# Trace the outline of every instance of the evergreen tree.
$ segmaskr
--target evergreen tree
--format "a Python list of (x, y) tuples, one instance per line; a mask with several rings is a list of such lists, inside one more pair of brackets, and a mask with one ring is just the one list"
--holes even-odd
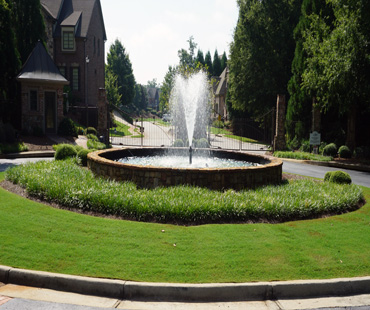
[(41, 13), (41, 7), (40, 0), (13, 0), (14, 27), (17, 40), (17, 45), (21, 60), (23, 65), (39, 40), (44, 42), (45, 36), (45, 26), (43, 17)]
[(121, 42), (117, 38), (115, 42), (111, 45), (110, 50), (107, 56), (107, 70), (117, 76), (117, 81), (119, 88), (120, 93), (122, 97), (120, 102), (124, 105), (133, 103), (135, 92), (135, 79), (133, 73), (131, 62), (128, 55), (125, 50)]
[(205, 62), (203, 52), (199, 49), (197, 53), (196, 62), (202, 65), (203, 67), (205, 64)]
[(160, 110), (164, 113), (168, 111), (169, 111), (169, 104), (171, 92), (173, 86), (174, 80), (175, 75), (177, 71), (176, 67), (169, 66), (168, 70), (164, 78), (161, 89), (160, 98), (159, 97), (160, 103), (159, 102), (160, 108)]
[(227, 66), (227, 59), (226, 52), (224, 52), (221, 59), (221, 71), (223, 72)]
[(20, 67), (19, 53), (16, 47), (16, 40), (13, 28), (11, 5), (11, 1), (0, 0), (0, 60), (0, 73), (1, 71), (0, 80), (0, 121), (8, 122), (10, 117), (9, 110), (14, 106), (9, 100), (14, 100), (16, 91), (15, 86), (16, 84), (15, 77)]
[(333, 19), (331, 9), (326, 5), (325, 1), (319, 0), (304, 0), (302, 4), (301, 13), (299, 22), (294, 31), (294, 36), (296, 43), (294, 58), (292, 64), (292, 76), (288, 84), (288, 89), (290, 97), (287, 108), (286, 127), (289, 141), (295, 138), (299, 141), (308, 137), (311, 127), (311, 114), (313, 98), (308, 93), (302, 86), (302, 75), (306, 67), (306, 62), (307, 54), (303, 48), (304, 36), (310, 24), (309, 17), (312, 14), (322, 14), (327, 23), (331, 24)]
[(210, 51), (208, 51), (205, 57), (205, 64), (208, 69), (209, 75), (211, 76), (215, 75), (213, 73), (213, 65), (211, 56)]
[(287, 94), (287, 82), (291, 76), (291, 64), (294, 54), (295, 42), (293, 38), (293, 30), (298, 21), (301, 1), (287, 0), (271, 0), (267, 1), (245, 0), (238, 0), (239, 16), (230, 50), (229, 69), (229, 76), (230, 98), (233, 108), (243, 111), (247, 111), (253, 116), (258, 116), (275, 106), (277, 94)]
[(217, 49), (216, 49), (214, 54), (212, 68), (213, 66), (213, 75), (216, 76), (220, 76), (222, 72), (221, 61), (219, 57)]
[(118, 77), (111, 71), (107, 70), (107, 66), (105, 72), (105, 86), (107, 94), (107, 98), (109, 105), (113, 105), (118, 107), (121, 103), (122, 96), (120, 93), (120, 88), (118, 85)]
[(328, 4), (332, 6), (335, 19), (332, 25), (326, 24), (326, 19), (317, 14), (310, 14), (310, 25), (305, 33), (303, 47), (307, 53), (306, 68), (302, 75), (302, 84), (304, 88), (312, 96), (317, 97), (317, 103), (322, 111), (327, 111), (334, 107), (338, 109), (339, 113), (347, 115), (346, 145), (353, 149), (356, 144), (356, 127), (357, 113), (369, 108), (370, 102), (369, 94), (370, 90), (369, 74), (370, 70), (369, 37), (367, 20), (369, 13), (364, 11), (366, 0), (327, 0)]

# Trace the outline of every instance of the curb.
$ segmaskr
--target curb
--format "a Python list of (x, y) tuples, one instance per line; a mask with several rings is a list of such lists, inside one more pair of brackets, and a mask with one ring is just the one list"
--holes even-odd
[(347, 278), (323, 280), (260, 282), (253, 283), (199, 284), (152, 283), (126, 281), (94, 278), (20, 269), (0, 265), (0, 282), (12, 284), (22, 285), (97, 296), (121, 299), (123, 300), (175, 302), (215, 302), (238, 301), (258, 301), (282, 299), (296, 299), (345, 296), (365, 294), (370, 294), (370, 277)]
[(370, 166), (367, 166), (355, 164), (350, 164), (340, 163), (333, 161), (326, 162), (320, 161), (304, 160), (300, 160), (285, 158), (279, 158), (284, 161), (296, 163), (313, 165), (318, 166), (323, 166), (337, 168), (366, 172), (370, 172)]
[(7, 159), (26, 158), (39, 158), (50, 157), (54, 157), (55, 151), (28, 151), (26, 152), (14, 153), (4, 154), (0, 155), (0, 159)]

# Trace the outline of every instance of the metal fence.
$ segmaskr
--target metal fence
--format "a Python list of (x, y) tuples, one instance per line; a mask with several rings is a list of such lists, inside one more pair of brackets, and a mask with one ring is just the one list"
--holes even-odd
[[(209, 125), (206, 139), (207, 139), (211, 148), (227, 149), (245, 151), (266, 151), (271, 146), (274, 134), (274, 111), (270, 111), (258, 122), (247, 119), (236, 119), (232, 121), (232, 130), (229, 131), (223, 128), (215, 128)], [(114, 145), (145, 147), (169, 147), (173, 146), (176, 140), (176, 128), (169, 122), (165, 122), (158, 118), (151, 119), (135, 118), (132, 124), (124, 123), (130, 126), (130, 135), (116, 136), (118, 132), (113, 128), (111, 129), (110, 142)], [(124, 122), (122, 119), (118, 121)]]

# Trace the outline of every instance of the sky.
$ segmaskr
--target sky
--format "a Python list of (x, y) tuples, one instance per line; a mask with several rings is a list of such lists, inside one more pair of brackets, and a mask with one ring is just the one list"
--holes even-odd
[(111, 45), (117, 38), (121, 41), (131, 61), (136, 82), (144, 85), (156, 78), (157, 83), (162, 83), (169, 66), (179, 64), (178, 51), (183, 48), (187, 50), (189, 46), (188, 41), (191, 36), (205, 55), (209, 49), (212, 59), (216, 48), (220, 56), (224, 51), (229, 55), (229, 46), (232, 41), (234, 29), (237, 23), (238, 11), (236, 0), (105, 0), (101, 0), (107, 38), (105, 45), (106, 55)]

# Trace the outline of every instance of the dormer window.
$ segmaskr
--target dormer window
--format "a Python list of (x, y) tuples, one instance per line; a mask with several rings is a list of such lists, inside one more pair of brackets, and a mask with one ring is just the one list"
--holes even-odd
[(62, 31), (62, 51), (75, 51), (75, 36), (74, 29), (72, 28), (63, 28)]

